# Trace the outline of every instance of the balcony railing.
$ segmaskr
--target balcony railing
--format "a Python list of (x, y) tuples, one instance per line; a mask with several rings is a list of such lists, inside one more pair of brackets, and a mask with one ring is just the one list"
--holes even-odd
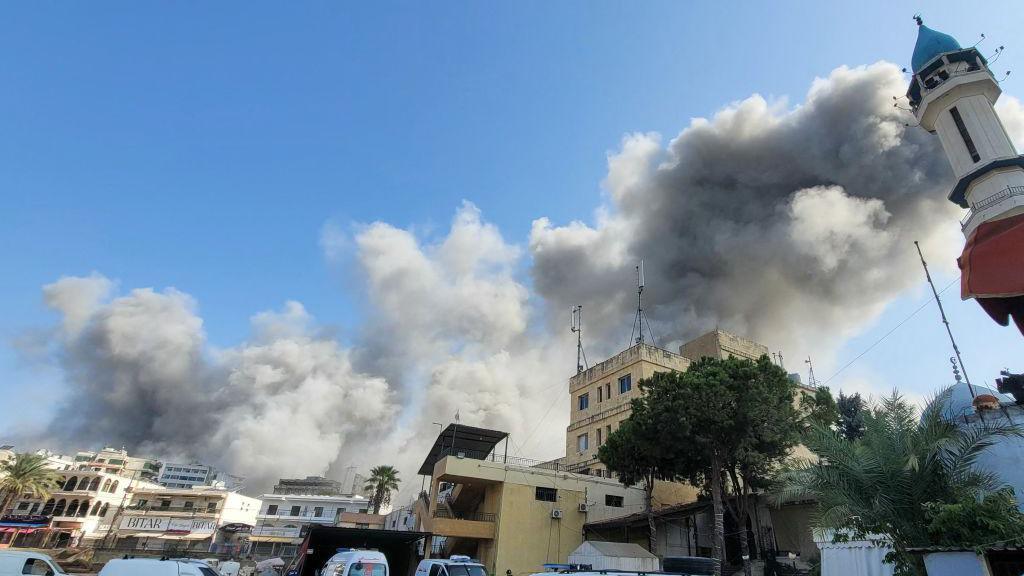
[(983, 200), (971, 206), (969, 212), (961, 222), (962, 229), (967, 229), (975, 218), (984, 211), (1005, 201), (1013, 197), (1020, 196), (1024, 196), (1024, 186), (1010, 186)]
[(501, 463), (515, 466), (548, 470), (560, 472), (578, 473), (597, 462), (597, 458), (585, 462), (569, 465), (554, 461), (542, 461), (499, 454), (492, 452), (485, 454), (481, 451), (465, 450), (456, 446), (454, 450), (447, 448), (441, 451), (441, 457), (448, 456)]
[(496, 522), (496, 515), (492, 513), (453, 513), (443, 509), (437, 509), (433, 514), (434, 518), (444, 519), (463, 520), (483, 522)]
[(130, 506), (125, 509), (129, 510), (136, 511), (169, 512), (179, 512), (203, 514), (216, 514), (219, 509), (209, 509), (202, 507), (195, 507), (173, 506), (164, 507), (159, 505), (155, 506)]

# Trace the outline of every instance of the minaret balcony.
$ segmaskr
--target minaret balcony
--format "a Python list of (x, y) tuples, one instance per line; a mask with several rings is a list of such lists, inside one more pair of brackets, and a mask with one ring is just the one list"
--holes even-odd
[(1024, 206), (1024, 186), (1010, 186), (986, 198), (971, 206), (967, 214), (961, 222), (962, 229), (965, 236), (969, 237), (972, 232), (983, 222), (991, 219), (1018, 206)]

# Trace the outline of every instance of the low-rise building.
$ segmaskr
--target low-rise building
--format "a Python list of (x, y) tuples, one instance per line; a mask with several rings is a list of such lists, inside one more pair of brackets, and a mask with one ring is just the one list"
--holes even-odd
[(238, 553), (243, 549), (246, 537), (254, 528), (261, 504), (260, 500), (220, 488), (201, 486), (184, 489), (170, 489), (157, 486), (133, 490), (129, 503), (115, 522), (118, 547), (143, 551)]
[[(368, 516), (369, 504), (367, 498), (357, 495), (292, 494), (273, 493), (261, 495), (262, 503), (250, 538), (252, 554), (259, 559), (278, 556), (286, 559), (294, 556), (297, 548), (306, 534), (310, 525), (316, 524), (332, 526), (350, 525), (355, 528), (355, 519), (361, 523), (368, 522), (361, 517)], [(315, 489), (325, 489), (322, 477), (309, 484)], [(282, 479), (278, 485), (289, 481)], [(327, 481), (329, 488), (332, 481)]]
[(390, 530), (405, 531), (415, 530), (417, 522), (414, 507), (415, 506), (411, 504), (394, 509), (385, 516), (384, 523), (384, 529)]
[(273, 494), (314, 495), (326, 495), (335, 496), (347, 493), (343, 488), (342, 483), (337, 481), (318, 476), (308, 476), (304, 478), (289, 479), (281, 478), (273, 488)]
[(465, 553), (480, 560), (491, 574), (503, 574), (510, 570), (515, 574), (540, 571), (544, 563), (566, 563), (569, 554), (582, 543), (583, 526), (586, 522), (628, 514), (642, 509), (644, 493), (639, 489), (625, 487), (612, 478), (570, 472), (571, 468), (559, 462), (534, 462), (506, 456), (494, 450), (497, 444), (507, 440), (507, 433), (455, 424), (441, 432), (420, 469), (420, 473), (431, 477), (430, 491), (416, 501), (417, 529), (434, 534), (426, 552), (434, 557)]

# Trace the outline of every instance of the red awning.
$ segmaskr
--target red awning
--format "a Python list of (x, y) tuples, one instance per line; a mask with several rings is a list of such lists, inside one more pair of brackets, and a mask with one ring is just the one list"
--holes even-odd
[(1024, 214), (983, 223), (971, 235), (958, 262), (961, 269), (961, 294), (963, 299), (975, 298), (986, 312), (999, 324), (1006, 326), (1012, 318), (1020, 331), (1024, 334)]

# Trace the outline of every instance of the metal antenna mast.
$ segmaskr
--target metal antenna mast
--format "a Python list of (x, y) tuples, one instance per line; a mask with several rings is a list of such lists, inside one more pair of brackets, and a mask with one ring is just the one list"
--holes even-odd
[[(644, 262), (641, 258), (640, 264), (636, 266), (637, 278), (637, 284), (638, 304), (633, 326), (633, 330), (631, 333), (631, 341), (640, 344), (644, 342), (643, 326), (646, 316), (643, 308), (642, 299), (642, 295), (645, 285)], [(648, 319), (648, 332), (651, 332), (650, 324)], [(650, 338), (654, 341), (652, 332)], [(635, 340), (632, 334), (637, 334)]]
[(571, 332), (577, 334), (577, 374), (581, 373), (584, 369), (584, 365), (587, 363), (582, 343), (582, 305), (577, 305), (572, 308), (571, 328)]
[(810, 355), (805, 362), (808, 366), (809, 372), (809, 378), (808, 385), (813, 388), (817, 387), (818, 383), (814, 374), (812, 361)]
[(930, 286), (939, 309), (942, 321), (944, 323), (963, 377), (967, 384), (972, 397), (974, 399), (975, 393), (963, 363), (961, 355), (952, 333), (950, 325), (944, 311), (939, 294), (930, 275), (929, 271), (918, 241), (914, 241), (915, 246), (919, 254), (920, 259), (925, 272), (926, 278)]

